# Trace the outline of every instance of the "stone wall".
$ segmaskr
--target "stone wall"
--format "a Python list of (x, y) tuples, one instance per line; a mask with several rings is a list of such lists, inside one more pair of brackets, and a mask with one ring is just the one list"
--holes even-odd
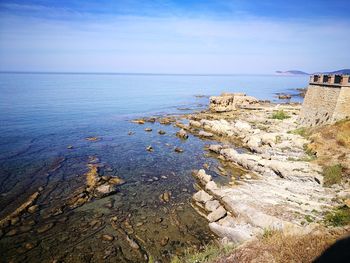
[(334, 111), (332, 121), (336, 121), (341, 119), (350, 118), (350, 87), (342, 87), (340, 91), (336, 106)]
[(304, 100), (303, 106), (300, 115), (299, 121), (301, 126), (307, 126), (305, 127), (320, 125), (334, 122), (338, 120), (344, 119), (350, 117), (350, 87), (330, 87), (310, 84)]

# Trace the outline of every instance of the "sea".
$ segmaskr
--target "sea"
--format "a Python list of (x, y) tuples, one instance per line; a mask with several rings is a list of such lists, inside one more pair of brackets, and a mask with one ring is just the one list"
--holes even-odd
[[(204, 164), (211, 167), (212, 175), (220, 180), (216, 167), (221, 164), (219, 160), (206, 151), (206, 145), (213, 142), (190, 135), (187, 140), (180, 140), (175, 134), (179, 129), (171, 125), (162, 125), (157, 122), (140, 125), (130, 121), (136, 118), (156, 116), (179, 115), (207, 109), (210, 96), (226, 92), (242, 92), (260, 99), (281, 103), (276, 97), (277, 93), (297, 94), (296, 89), (307, 87), (308, 76), (250, 75), (190, 75), (79, 73), (4, 73), (0, 75), (0, 220), (14, 212), (35, 192), (41, 193), (34, 203), (39, 207), (33, 212), (23, 211), (4, 226), (0, 233), (0, 253), (5, 261), (24, 262), (50, 262), (54, 260), (68, 262), (146, 262), (150, 259), (167, 262), (191, 249), (200, 249), (215, 240), (215, 235), (211, 233), (207, 221), (191, 206), (191, 197), (198, 188), (191, 174), (194, 169), (201, 169)], [(115, 193), (106, 197), (93, 199), (81, 206), (71, 209), (66, 205), (69, 198), (84, 187), (91, 159), (99, 163), (99, 176), (117, 176), (125, 181)], [(159, 197), (166, 192), (170, 194), (170, 200), (166, 202)], [(290, 101), (301, 102), (302, 98), (294, 95)], [(175, 147), (183, 149), (182, 153), (174, 152)], [(153, 152), (146, 151), (147, 146), (152, 146)], [(157, 133), (161, 129), (165, 131), (164, 136)], [(112, 218), (115, 223), (113, 228), (111, 224)], [(145, 128), (153, 130), (146, 133)]]

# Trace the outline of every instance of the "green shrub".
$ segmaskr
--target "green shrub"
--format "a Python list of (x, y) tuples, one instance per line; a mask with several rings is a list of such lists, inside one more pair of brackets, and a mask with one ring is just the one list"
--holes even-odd
[(323, 171), (324, 183), (325, 186), (330, 186), (334, 184), (340, 183), (342, 178), (342, 166), (339, 164), (331, 166), (329, 166), (325, 167)]
[(303, 137), (308, 137), (310, 132), (309, 131), (307, 128), (303, 127), (287, 132), (289, 133), (302, 136)]
[(287, 113), (282, 110), (280, 110), (278, 111), (273, 113), (272, 118), (273, 119), (283, 120), (284, 119), (290, 118), (290, 117)]
[(327, 214), (325, 218), (328, 225), (337, 226), (341, 226), (350, 224), (350, 208), (349, 208), (346, 206), (342, 207), (340, 207), (335, 209)]

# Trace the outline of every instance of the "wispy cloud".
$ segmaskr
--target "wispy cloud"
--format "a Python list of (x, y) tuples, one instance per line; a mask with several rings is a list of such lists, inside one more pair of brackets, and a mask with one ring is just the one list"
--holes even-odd
[(270, 73), (278, 69), (299, 68), (308, 71), (329, 70), (345, 67), (350, 59), (350, 54), (344, 53), (350, 40), (349, 30), (350, 22), (346, 19), (327, 19), (329, 18), (287, 20), (241, 13), (233, 17), (190, 15), (179, 16), (178, 9), (171, 0), (157, 5), (157, 10), (170, 9), (175, 10), (174, 14), (150, 15), (153, 5), (144, 7), (148, 14), (131, 14), (127, 10), (133, 8), (135, 3), (130, 2), (119, 9), (119, 13), (107, 12), (91, 13), (91, 6), (77, 9), (71, 6), (56, 6), (12, 4), (0, 4), (0, 70), (88, 71), (153, 72), (196, 73), (246, 73), (251, 72)]

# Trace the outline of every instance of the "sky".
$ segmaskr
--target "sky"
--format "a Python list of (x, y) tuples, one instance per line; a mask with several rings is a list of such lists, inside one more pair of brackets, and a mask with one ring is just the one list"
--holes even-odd
[(90, 72), (166, 73), (187, 74), (272, 74), (277, 70), (302, 70), (308, 72), (331, 71), (344, 68), (350, 68), (350, 7), (349, 0), (296, 0), (292, 1), (260, 0), (153, 0), (72, 0), (68, 1), (36, 0), (20, 1), (0, 0), (0, 71)]

